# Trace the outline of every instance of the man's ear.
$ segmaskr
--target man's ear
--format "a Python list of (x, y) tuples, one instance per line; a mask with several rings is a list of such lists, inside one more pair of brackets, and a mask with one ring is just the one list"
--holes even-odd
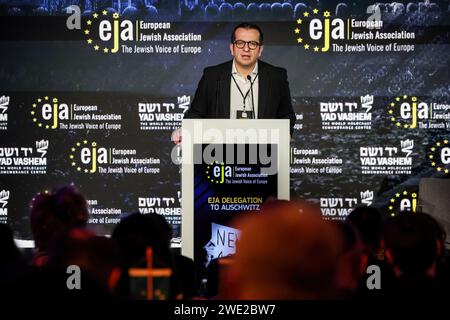
[(233, 49), (233, 45), (231, 42), (229, 46), (231, 55), (234, 56)]
[(258, 58), (260, 57), (263, 51), (264, 47), (265, 46), (261, 45), (259, 53)]

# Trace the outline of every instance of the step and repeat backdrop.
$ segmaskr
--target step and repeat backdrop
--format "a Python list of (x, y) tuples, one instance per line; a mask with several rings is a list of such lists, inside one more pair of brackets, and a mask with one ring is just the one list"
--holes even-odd
[(132, 212), (157, 213), (165, 216), (174, 228), (174, 246), (180, 245), (181, 229), (181, 165), (175, 160), (179, 155), (170, 141), (171, 132), (180, 126), (184, 113), (189, 107), (204, 68), (232, 59), (229, 49), (230, 34), (236, 24), (244, 21), (255, 22), (262, 28), (265, 38), (262, 60), (287, 69), (296, 121), (291, 149), (291, 199), (303, 199), (319, 204), (325, 219), (344, 219), (355, 206), (373, 205), (381, 209), (385, 218), (402, 210), (417, 210), (419, 180), (425, 177), (448, 179), (450, 167), (450, 9), (447, 1), (287, 1), (283, 2), (231, 1), (114, 1), (0, 0), (0, 222), (9, 224), (14, 230), (15, 238), (25, 242), (32, 240), (28, 215), (30, 201), (36, 193), (72, 183), (85, 194), (90, 204), (90, 228), (107, 235), (124, 215)]

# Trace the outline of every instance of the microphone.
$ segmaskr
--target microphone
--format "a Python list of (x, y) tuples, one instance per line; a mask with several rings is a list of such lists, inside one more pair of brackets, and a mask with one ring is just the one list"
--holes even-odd
[[(253, 86), (253, 82), (251, 80), (251, 76), (249, 75), (247, 75), (247, 79), (250, 81), (251, 87), (250, 89), (251, 91), (252, 110), (252, 119), (255, 119), (255, 112), (254, 103)], [(256, 80), (256, 77), (255, 78)]]

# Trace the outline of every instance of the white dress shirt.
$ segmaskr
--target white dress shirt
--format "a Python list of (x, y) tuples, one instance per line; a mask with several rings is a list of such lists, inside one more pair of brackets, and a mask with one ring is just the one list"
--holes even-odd
[[(243, 111), (245, 106), (245, 109), (247, 111), (248, 119), (250, 119), (250, 111), (252, 111), (252, 94), (250, 90), (251, 84), (249, 80), (238, 73), (235, 65), (235, 61), (233, 59), (232, 70), (232, 75), (236, 81), (236, 82), (231, 77), (230, 94), (230, 119), (237, 119), (237, 111)], [(258, 96), (259, 88), (258, 81), (259, 75), (257, 78), (258, 70), (258, 63), (257, 61), (253, 70), (250, 75), (253, 83), (254, 114), (254, 118), (257, 119), (258, 111)], [(239, 87), (244, 96), (247, 95), (245, 101), (245, 105), (244, 104), (244, 100), (238, 88), (237, 89), (236, 83), (240, 86)]]

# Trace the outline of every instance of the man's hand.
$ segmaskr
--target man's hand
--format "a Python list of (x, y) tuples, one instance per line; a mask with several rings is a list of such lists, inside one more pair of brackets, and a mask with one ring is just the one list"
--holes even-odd
[(171, 138), (171, 142), (172, 141), (177, 145), (181, 143), (182, 139), (181, 132), (181, 128), (179, 128), (175, 130), (172, 132)]

